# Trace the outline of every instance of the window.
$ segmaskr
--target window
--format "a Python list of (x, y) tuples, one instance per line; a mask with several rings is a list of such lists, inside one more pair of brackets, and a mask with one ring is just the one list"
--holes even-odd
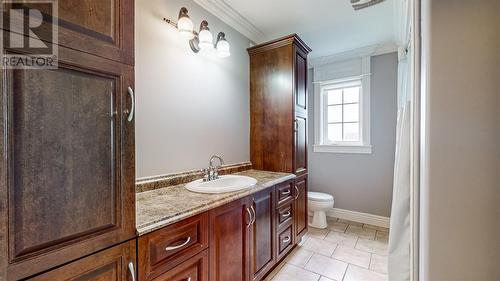
[(360, 121), (360, 97), (361, 85), (359, 81), (350, 85), (337, 85), (337, 87), (327, 88), (323, 90), (324, 99), (325, 99), (323, 111), (325, 115), (326, 137), (325, 143), (355, 143), (359, 144), (361, 140)]
[(314, 146), (314, 152), (351, 153), (371, 153), (370, 136), (370, 107), (369, 100), (370, 81), (369, 76), (360, 76), (347, 79), (330, 81), (317, 83), (315, 93), (316, 97), (315, 108), (320, 108), (319, 113), (315, 117), (316, 143)]

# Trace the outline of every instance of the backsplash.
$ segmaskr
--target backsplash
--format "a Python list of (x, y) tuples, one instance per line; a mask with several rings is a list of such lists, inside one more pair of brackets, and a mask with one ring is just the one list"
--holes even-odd
[[(203, 172), (199, 170), (191, 170), (183, 172), (174, 173), (157, 176), (140, 178), (136, 180), (136, 193), (148, 191), (157, 189), (169, 186), (181, 184), (186, 183), (199, 179), (203, 177)], [(232, 164), (222, 166), (219, 170), (219, 174), (222, 175), (235, 173), (251, 169), (253, 165), (249, 162), (244, 162), (240, 163)]]

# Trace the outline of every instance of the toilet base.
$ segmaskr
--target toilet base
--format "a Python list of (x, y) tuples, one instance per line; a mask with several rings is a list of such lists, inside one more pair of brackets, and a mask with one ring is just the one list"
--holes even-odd
[(315, 211), (313, 215), (312, 221), (309, 222), (309, 226), (316, 228), (323, 229), (327, 228), (328, 226), (327, 222), (326, 213), (323, 211)]

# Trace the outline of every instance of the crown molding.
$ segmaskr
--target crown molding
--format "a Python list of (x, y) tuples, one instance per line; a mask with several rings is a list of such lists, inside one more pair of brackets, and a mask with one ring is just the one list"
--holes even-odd
[(232, 27), (255, 43), (257, 43), (265, 41), (265, 34), (254, 25), (223, 0), (194, 0), (195, 4), (196, 3), (221, 20)]
[(364, 57), (369, 56), (373, 56), (390, 53), (398, 51), (398, 46), (390, 41), (389, 43), (379, 44), (364, 47), (331, 55), (313, 58), (310, 58), (308, 62), (310, 67), (317, 67), (323, 65), (351, 59)]

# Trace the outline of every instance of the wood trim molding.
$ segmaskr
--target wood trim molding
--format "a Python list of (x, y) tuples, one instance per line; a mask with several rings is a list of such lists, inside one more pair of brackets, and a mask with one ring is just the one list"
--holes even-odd
[(215, 16), (248, 38), (255, 43), (257, 43), (265, 41), (265, 34), (249, 21), (223, 0), (194, 0), (195, 4), (196, 3)]
[(346, 60), (364, 57), (380, 55), (399, 51), (398, 50), (398, 46), (391, 42), (386, 43), (368, 46), (348, 51), (321, 57), (311, 58), (309, 60), (309, 67), (316, 67), (328, 64)]

